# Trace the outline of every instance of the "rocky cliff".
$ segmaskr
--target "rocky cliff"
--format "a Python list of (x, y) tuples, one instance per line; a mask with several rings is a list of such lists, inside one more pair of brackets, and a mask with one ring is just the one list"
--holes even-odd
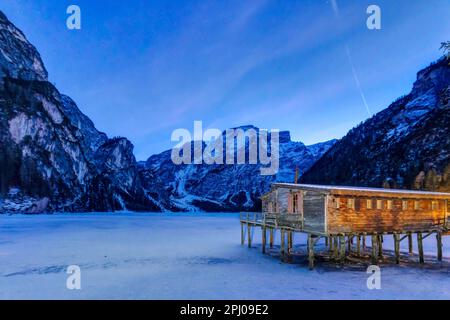
[(48, 81), (47, 72), (38, 52), (28, 41), (22, 32), (18, 29), (0, 12), (0, 203), (0, 212), (30, 212), (34, 213), (53, 211), (107, 211), (127, 209), (140, 210), (159, 210), (142, 189), (132, 145), (127, 139), (109, 139), (105, 134), (98, 131), (90, 120), (83, 114), (69, 97), (63, 95)]
[(448, 59), (442, 58), (419, 72), (411, 92), (407, 95), (398, 99), (387, 108), (353, 129), (342, 139), (337, 143), (303, 175), (302, 181), (309, 183), (339, 184), (380, 187), (390, 187), (450, 191), (450, 67)]

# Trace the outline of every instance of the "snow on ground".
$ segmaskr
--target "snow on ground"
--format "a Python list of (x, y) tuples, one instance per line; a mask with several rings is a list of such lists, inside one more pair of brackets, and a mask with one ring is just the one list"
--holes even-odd
[[(343, 269), (325, 264), (320, 265), (312, 272), (303, 263), (289, 264), (280, 262), (275, 250), (269, 255), (263, 255), (260, 250), (259, 232), (254, 235), (255, 247), (251, 249), (240, 246), (240, 230), (238, 216), (234, 214), (108, 214), (13, 216), (0, 215), (0, 299), (7, 299), (245, 299), (450, 299), (450, 237), (444, 238), (444, 263), (438, 264), (434, 262), (422, 267), (415, 263), (381, 266), (381, 290), (369, 290), (366, 285), (368, 275), (364, 266), (350, 266)], [(82, 290), (67, 290), (66, 285), (66, 270), (68, 265), (80, 265)], [(435, 238), (431, 236), (425, 240), (426, 260), (435, 261)], [(294, 240), (300, 250), (305, 242), (303, 237), (296, 235)]]

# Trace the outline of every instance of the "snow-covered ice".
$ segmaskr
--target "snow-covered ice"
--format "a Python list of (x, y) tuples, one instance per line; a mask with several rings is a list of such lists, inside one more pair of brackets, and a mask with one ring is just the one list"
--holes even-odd
[[(428, 237), (425, 242), (426, 260), (432, 262), (422, 267), (417, 263), (381, 266), (381, 290), (368, 290), (366, 283), (368, 276), (365, 267), (356, 266), (341, 268), (324, 264), (311, 271), (302, 263), (293, 264), (281, 263), (274, 252), (270, 255), (263, 255), (259, 246), (259, 232), (255, 235), (255, 247), (251, 249), (240, 246), (240, 231), (238, 215), (234, 214), (119, 214), (67, 214), (27, 216), (19, 215), (10, 216), (0, 215), (0, 299), (7, 299), (252, 299), (450, 299), (450, 237), (444, 237), (444, 261), (441, 265), (435, 262), (435, 236)], [(79, 265), (81, 269), (81, 290), (67, 290), (66, 285), (66, 270), (69, 265)], [(299, 245), (306, 243), (301, 236), (295, 235), (295, 243)]]

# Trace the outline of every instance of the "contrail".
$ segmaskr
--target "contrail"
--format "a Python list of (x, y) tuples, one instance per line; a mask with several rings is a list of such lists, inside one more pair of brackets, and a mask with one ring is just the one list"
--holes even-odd
[(361, 87), (361, 83), (360, 82), (355, 68), (353, 62), (348, 45), (346, 45), (346, 51), (349, 62), (351, 66), (354, 79), (357, 87), (359, 91), (363, 102), (365, 106), (369, 116), (370, 118), (372, 115), (366, 99)]
[(337, 2), (337, 0), (331, 0), (332, 7), (336, 17), (339, 17), (339, 8)]

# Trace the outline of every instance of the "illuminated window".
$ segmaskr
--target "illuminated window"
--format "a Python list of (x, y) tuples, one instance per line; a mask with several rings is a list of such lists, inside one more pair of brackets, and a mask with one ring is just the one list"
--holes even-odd
[(408, 201), (404, 200), (403, 202), (402, 200), (402, 209), (404, 210), (408, 210)]
[(348, 199), (348, 208), (351, 209), (355, 209), (355, 199)]
[(334, 202), (336, 210), (337, 209), (341, 208), (340, 207), (340, 198), (335, 198)]
[(373, 200), (371, 199), (367, 200), (366, 201), (366, 205), (367, 209), (372, 209), (373, 207)]
[(383, 200), (378, 200), (376, 201), (377, 209), (379, 210), (383, 209)]
[(432, 210), (437, 210), (439, 209), (439, 205), (438, 201), (432, 201)]
[(419, 210), (420, 208), (420, 202), (418, 201), (414, 201), (414, 208), (415, 210)]
[(387, 209), (392, 210), (393, 208), (393, 201), (392, 200), (388, 200), (387, 203)]

